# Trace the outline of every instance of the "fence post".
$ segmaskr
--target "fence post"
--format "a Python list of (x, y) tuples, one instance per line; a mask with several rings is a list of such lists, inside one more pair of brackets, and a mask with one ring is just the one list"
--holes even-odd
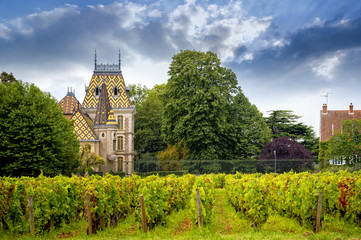
[(31, 235), (35, 235), (35, 224), (34, 220), (33, 205), (33, 196), (31, 195), (29, 195), (28, 198), (29, 215), (30, 227), (30, 231)]
[(146, 233), (147, 231), (147, 226), (146, 215), (145, 211), (144, 198), (142, 194), (140, 196), (139, 194), (140, 200), (141, 213), (142, 219), (142, 227), (144, 232)]
[(90, 196), (88, 192), (86, 194), (87, 209), (87, 213), (88, 229), (88, 235), (91, 235), (92, 233), (92, 228), (91, 213), (90, 197)]
[(321, 226), (321, 222), (322, 206), (322, 191), (319, 191), (319, 195), (318, 199), (317, 210), (316, 227), (315, 233), (318, 233), (320, 230)]
[(198, 224), (199, 228), (201, 228), (203, 223), (202, 214), (201, 202), (200, 197), (199, 189), (196, 189), (197, 204), (198, 220)]

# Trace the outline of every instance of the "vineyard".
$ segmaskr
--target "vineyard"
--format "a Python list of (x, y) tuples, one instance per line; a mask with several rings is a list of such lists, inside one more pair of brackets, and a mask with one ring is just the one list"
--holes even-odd
[(93, 176), (87, 178), (58, 176), (54, 178), (49, 178), (42, 176), (35, 178), (24, 177), (20, 178), (12, 178), (4, 177), (0, 178), (0, 223), (1, 231), (16, 234), (28, 234), (30, 229), (29, 216), (29, 197), (31, 196), (36, 235), (41, 234), (50, 230), (76, 221), (89, 220), (94, 235), (102, 229), (111, 228), (130, 216), (134, 216), (137, 222), (142, 222), (142, 214), (139, 199), (140, 195), (144, 196), (145, 222), (150, 229), (165, 225), (170, 215), (180, 211), (186, 211), (192, 224), (197, 225), (199, 220), (199, 213), (196, 193), (199, 189), (202, 224), (206, 227), (210, 224), (215, 204), (215, 192), (221, 189), (225, 192), (223, 201), (228, 203), (237, 211), (239, 216), (249, 220), (253, 229), (260, 229), (274, 213), (288, 219), (292, 219), (311, 231), (315, 231), (319, 196), (322, 191), (322, 216), (332, 216), (343, 221), (352, 222), (361, 231), (361, 173), (340, 172), (336, 173), (322, 173), (317, 174), (303, 173), (268, 174), (242, 174), (238, 173), (234, 175), (212, 174), (199, 176), (189, 175), (178, 177), (171, 175), (166, 177), (150, 176), (146, 178), (135, 176), (124, 178), (109, 175), (105, 177)]

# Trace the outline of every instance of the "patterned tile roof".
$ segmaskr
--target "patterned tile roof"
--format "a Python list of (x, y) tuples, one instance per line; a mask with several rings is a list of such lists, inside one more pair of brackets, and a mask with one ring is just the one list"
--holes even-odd
[(93, 123), (89, 116), (84, 112), (82, 108), (77, 108), (76, 112), (73, 115), (71, 119), (74, 121), (74, 126), (73, 128), (78, 137), (78, 140), (98, 140), (98, 139), (94, 131), (93, 124)]
[(77, 107), (79, 103), (74, 94), (72, 94), (68, 92), (68, 93), (58, 104), (62, 109), (63, 110), (63, 114), (73, 114), (75, 106), (76, 107)]
[(126, 92), (125, 85), (123, 77), (121, 73), (94, 73), (91, 80), (83, 102), (84, 109), (91, 108), (97, 108), (98, 103), (99, 101), (99, 97), (95, 96), (96, 87), (100, 88), (103, 82), (105, 82), (110, 104), (112, 109), (117, 108), (131, 108), (131, 104), (128, 96)]
[(106, 89), (106, 87), (105, 83), (103, 83), (100, 90), (100, 95), (96, 112), (96, 115), (94, 121), (94, 125), (106, 125), (108, 119), (108, 115), (110, 110), (110, 106), (109, 99)]

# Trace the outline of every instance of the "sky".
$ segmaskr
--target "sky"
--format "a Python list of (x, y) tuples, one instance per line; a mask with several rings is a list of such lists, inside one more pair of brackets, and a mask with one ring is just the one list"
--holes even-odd
[(94, 69), (94, 52), (96, 48), (98, 63), (117, 63), (119, 48), (121, 52), (122, 70), (126, 85), (133, 84), (141, 84), (151, 88), (156, 84), (166, 83), (168, 78), (167, 72), (173, 56), (183, 50), (212, 51), (218, 54), (223, 66), (229, 68), (236, 73), (239, 84), (247, 97), (266, 117), (271, 110), (291, 110), (302, 118), (298, 120), (314, 127), (315, 133), (319, 134), (320, 111), (323, 103), (327, 103), (330, 110), (347, 110), (351, 102), (356, 110), (361, 109), (361, 0), (341, 0), (281, 0), (199, 1), (193, 0), (183, 1), (147, 0), (143, 1), (79, 0), (0, 0), (0, 71), (12, 72), (17, 79), (33, 83), (53, 96), (59, 101), (66, 95), (68, 87), (73, 87), (78, 100), (83, 101), (85, 94), (85, 85), (89, 85)]

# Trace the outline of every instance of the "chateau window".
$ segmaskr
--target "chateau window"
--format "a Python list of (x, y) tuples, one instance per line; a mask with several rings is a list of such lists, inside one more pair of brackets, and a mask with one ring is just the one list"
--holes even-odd
[(117, 161), (118, 159), (118, 171), (123, 171), (123, 159), (125, 158), (121, 157), (118, 157)]
[(104, 139), (106, 135), (103, 131), (101, 134), (102, 139), (103, 137)]
[(118, 97), (118, 87), (114, 87), (114, 91), (113, 89), (114, 93), (114, 97)]
[(117, 146), (118, 144), (117, 149), (117, 150), (123, 152), (124, 150), (124, 136), (118, 136), (117, 139)]
[(116, 150), (116, 139), (114, 139), (113, 142), (113, 152), (117, 151)]
[(117, 119), (118, 121), (118, 129), (123, 130), (124, 128), (124, 120), (122, 115), (118, 115)]
[(97, 86), (95, 89), (95, 96), (98, 97), (100, 92), (100, 88)]

